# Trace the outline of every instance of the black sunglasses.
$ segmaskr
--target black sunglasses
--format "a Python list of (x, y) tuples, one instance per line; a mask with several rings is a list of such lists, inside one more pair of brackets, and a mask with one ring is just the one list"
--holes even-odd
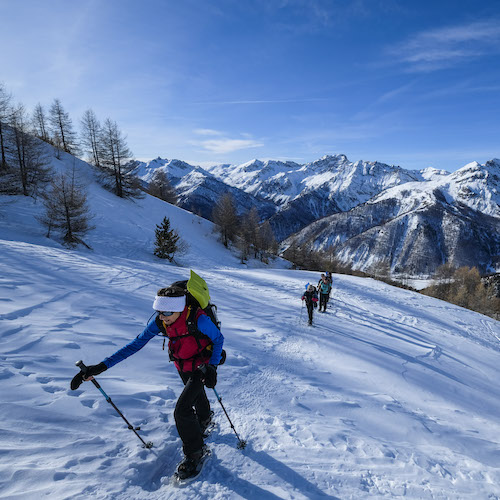
[(157, 311), (158, 315), (162, 315), (166, 317), (173, 315), (176, 312), (168, 311)]

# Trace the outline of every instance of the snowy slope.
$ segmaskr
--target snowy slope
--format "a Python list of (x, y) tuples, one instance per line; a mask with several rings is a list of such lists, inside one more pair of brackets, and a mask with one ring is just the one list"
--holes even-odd
[[(61, 160), (51, 156), (51, 166), (55, 172), (69, 172), (74, 164), (78, 179), (85, 188), (92, 217), (92, 225), (96, 227), (84, 237), (84, 241), (92, 247), (94, 253), (110, 257), (115, 256), (134, 258), (150, 262), (159, 262), (153, 254), (156, 225), (161, 223), (165, 216), (169, 218), (172, 226), (186, 243), (188, 248), (186, 254), (177, 256), (176, 262), (190, 262), (195, 258), (204, 261), (208, 255), (207, 265), (217, 262), (224, 262), (230, 265), (236, 265), (240, 260), (231, 254), (217, 239), (212, 223), (187, 211), (147, 195), (141, 199), (121, 199), (101, 187), (95, 180), (95, 172), (88, 164), (67, 154), (61, 153)], [(7, 239), (21, 239), (26, 242), (44, 245), (60, 247), (55, 241), (45, 237), (46, 229), (36, 222), (35, 217), (43, 211), (42, 204), (38, 201), (22, 196), (12, 197), (0, 196), (0, 225), (3, 237)], [(80, 247), (79, 252), (88, 253)]]
[(433, 299), (364, 279), (335, 275), (333, 296), (328, 313), (316, 316), (316, 328), (308, 328), (300, 315), (300, 296), (305, 282), (317, 280), (317, 273), (277, 270), (253, 270), (194, 268), (207, 279), (223, 322), (229, 361), (219, 369), (218, 389), (240, 436), (250, 443), (245, 451), (236, 450), (236, 439), (214, 397), (209, 394), (220, 426), (210, 439), (213, 455), (200, 480), (180, 490), (162, 482), (160, 477), (170, 475), (181, 455), (172, 413), (182, 385), (159, 340), (153, 339), (142, 351), (97, 378), (129, 420), (142, 427), (141, 434), (156, 445), (152, 451), (145, 450), (97, 390), (89, 382), (73, 393), (68, 384), (75, 371), (74, 362), (82, 357), (88, 364), (99, 362), (140, 332), (150, 314), (153, 294), (158, 287), (186, 276), (189, 270), (118, 258), (86, 257), (63, 250), (1, 240), (0, 328), (2, 369), (0, 492), (2, 498), (148, 498), (222, 499), (233, 498), (368, 498), (372, 497), (447, 498), (492, 498), (500, 495), (499, 430), (500, 392), (498, 378), (500, 328), (496, 321)]
[[(0, 498), (198, 499), (435, 498), (498, 498), (500, 494), (500, 442), (498, 368), (500, 361), (500, 326), (494, 320), (431, 298), (366, 279), (336, 275), (328, 313), (315, 315), (315, 328), (306, 327), (300, 297), (306, 283), (318, 280), (318, 273), (276, 269), (244, 269), (215, 239), (209, 224), (188, 213), (155, 200), (123, 201), (93, 185), (91, 171), (87, 181), (97, 230), (87, 240), (95, 251), (68, 251), (45, 237), (32, 216), (40, 208), (24, 198), (0, 199), (0, 380), (3, 388), (0, 404)], [(130, 422), (141, 426), (141, 434), (156, 445), (147, 451), (90, 382), (73, 392), (68, 385), (76, 371), (75, 360), (95, 364), (138, 335), (148, 320), (155, 291), (169, 282), (187, 277), (190, 267), (206, 278), (223, 323), (228, 360), (219, 370), (218, 390), (240, 437), (249, 441), (246, 451), (236, 450), (236, 438), (210, 390), (218, 428), (208, 441), (214, 453), (200, 480), (179, 490), (161, 479), (170, 475), (180, 457), (180, 443), (173, 420), (173, 408), (183, 386), (159, 339), (154, 339), (141, 351), (97, 378)], [(191, 246), (180, 267), (165, 264), (151, 257), (151, 226), (166, 213)]]

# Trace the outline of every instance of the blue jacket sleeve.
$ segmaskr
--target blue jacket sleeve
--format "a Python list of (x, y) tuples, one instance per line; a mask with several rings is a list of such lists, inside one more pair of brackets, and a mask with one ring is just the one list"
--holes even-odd
[(104, 359), (103, 363), (109, 368), (120, 362), (139, 351), (143, 347), (154, 337), (160, 333), (160, 329), (153, 318), (142, 333), (138, 335), (135, 339), (117, 351), (112, 355)]
[(221, 356), (224, 339), (223, 335), (217, 327), (211, 320), (207, 315), (200, 315), (198, 319), (197, 324), (198, 330), (211, 339), (213, 343), (213, 348), (212, 355), (209, 361), (209, 364), (218, 365), (221, 359)]

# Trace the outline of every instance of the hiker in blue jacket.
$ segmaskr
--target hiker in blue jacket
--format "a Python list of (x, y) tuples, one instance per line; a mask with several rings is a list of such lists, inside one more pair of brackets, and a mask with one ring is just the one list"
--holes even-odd
[[(74, 377), (71, 383), (71, 389), (77, 389), (83, 381), (101, 373), (139, 351), (153, 338), (159, 335), (169, 338), (169, 357), (174, 363), (185, 386), (177, 402), (174, 413), (177, 430), (182, 441), (185, 458), (178, 468), (178, 473), (182, 479), (187, 478), (194, 474), (203, 454), (203, 433), (210, 424), (213, 415), (204, 387), (213, 388), (217, 382), (217, 367), (221, 362), (224, 338), (220, 331), (201, 307), (187, 304), (186, 290), (174, 285), (158, 290), (152, 307), (156, 312), (155, 318), (150, 321), (142, 333), (133, 340), (97, 365), (88, 366), (85, 375), (81, 372)], [(194, 330), (187, 324), (191, 321), (195, 326)]]
[[(322, 274), (320, 279), (318, 283), (318, 287), (320, 299), (319, 304), (319, 312), (325, 312), (330, 295), (331, 287), (331, 281), (327, 278), (325, 274)], [(322, 310), (323, 307), (323, 311)]]

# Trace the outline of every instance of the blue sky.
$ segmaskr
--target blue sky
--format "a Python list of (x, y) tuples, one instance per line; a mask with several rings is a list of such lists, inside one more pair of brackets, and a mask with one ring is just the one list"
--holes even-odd
[(431, 166), (452, 171), (474, 160), (482, 163), (500, 154), (500, 1), (307, 0), (141, 0), (18, 1), (0, 0), (0, 79), (17, 99), (31, 109), (39, 102), (47, 107), (57, 96), (77, 124), (84, 111), (91, 107), (102, 120), (108, 116), (117, 121), (137, 158), (178, 158), (196, 164), (245, 162), (253, 158), (291, 159), (303, 163), (328, 154), (346, 154), (350, 160), (375, 160), (414, 169)]

